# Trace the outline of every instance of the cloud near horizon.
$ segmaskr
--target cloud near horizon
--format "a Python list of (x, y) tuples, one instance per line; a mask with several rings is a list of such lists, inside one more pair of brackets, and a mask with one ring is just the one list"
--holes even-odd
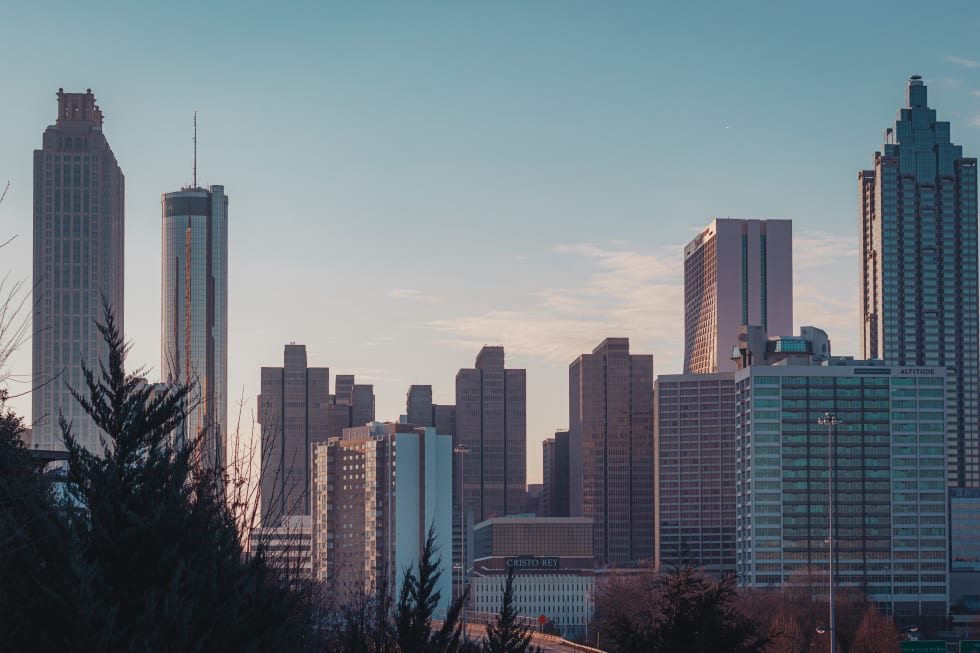
[[(632, 350), (638, 353), (654, 353), (656, 374), (681, 372), (683, 355), (683, 279), (682, 246), (664, 246), (648, 251), (618, 246), (580, 243), (555, 245), (555, 253), (578, 257), (587, 272), (586, 280), (577, 287), (527, 289), (527, 306), (516, 308), (497, 308), (453, 319), (431, 321), (427, 325), (443, 333), (449, 346), (472, 351), (489, 342), (503, 343), (509, 354), (567, 365), (579, 355), (590, 351), (605, 337), (630, 336)], [(828, 331), (839, 355), (857, 355), (859, 324), (857, 293), (858, 269), (856, 239), (820, 232), (807, 232), (794, 237), (794, 325), (815, 325)]]
[(952, 56), (947, 56), (945, 59), (946, 61), (963, 67), (972, 69), (980, 67), (980, 61), (960, 57)]

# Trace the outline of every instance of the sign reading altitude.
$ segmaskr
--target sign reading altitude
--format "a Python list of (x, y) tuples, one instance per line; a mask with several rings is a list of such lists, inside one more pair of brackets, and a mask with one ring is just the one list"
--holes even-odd
[(505, 558), (505, 565), (507, 568), (533, 570), (556, 570), (560, 568), (560, 557), (519, 556), (521, 557), (515, 557)]

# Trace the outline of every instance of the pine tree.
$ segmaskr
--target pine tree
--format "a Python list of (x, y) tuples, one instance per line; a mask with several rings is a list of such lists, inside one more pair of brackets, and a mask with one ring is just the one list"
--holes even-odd
[(24, 593), (48, 592), (52, 611), (37, 618), (57, 618), (57, 628), (35, 629), (33, 649), (167, 651), (251, 651), (302, 650), (311, 643), (312, 621), (303, 596), (283, 584), (260, 556), (247, 560), (215, 474), (194, 469), (193, 443), (174, 439), (173, 432), (184, 422), (189, 388), (180, 386), (156, 393), (135, 374), (125, 374), (126, 346), (108, 307), (101, 330), (110, 354), (97, 373), (84, 366), (85, 391), (72, 387), (73, 396), (103, 433), (103, 451), (93, 453), (80, 446), (67, 419), (59, 420), (68, 454), (67, 500), (58, 507), (66, 529), (56, 539), (58, 551), (44, 553), (65, 573), (51, 577), (51, 588), (20, 587)]
[(517, 621), (517, 614), (513, 604), (513, 590), (514, 570), (511, 566), (507, 573), (500, 611), (496, 620), (487, 626), (486, 637), (483, 646), (484, 653), (530, 653), (537, 650), (531, 643), (532, 633), (530, 629), (520, 625)]
[(451, 652), (458, 651), (462, 634), (459, 618), (465, 604), (466, 594), (452, 601), (443, 624), (437, 632), (432, 632), (433, 616), (442, 594), (435, 588), (441, 573), (438, 568), (441, 563), (435, 541), (434, 523), (429, 529), (418, 566), (418, 575), (411, 568), (405, 571), (396, 611), (395, 627), (398, 645), (401, 653), (426, 653), (430, 651)]

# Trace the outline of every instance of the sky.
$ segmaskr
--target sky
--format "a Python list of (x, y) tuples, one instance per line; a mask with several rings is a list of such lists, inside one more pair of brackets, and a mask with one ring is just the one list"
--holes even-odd
[[(129, 367), (145, 366), (154, 380), (160, 371), (160, 195), (192, 182), (192, 113), (198, 111), (198, 182), (223, 185), (229, 198), (229, 415), (250, 431), (262, 366), (281, 366), (284, 343), (306, 344), (310, 363), (375, 385), (378, 419), (398, 419), (410, 384), (432, 384), (436, 403), (454, 403), (455, 371), (472, 365), (482, 344), (504, 344), (507, 366), (527, 369), (528, 481), (541, 479), (541, 441), (568, 424), (568, 364), (607, 337), (629, 337), (633, 353), (653, 353), (656, 374), (680, 373), (683, 353), (682, 247), (714, 218), (788, 218), (794, 222), (794, 328), (810, 323), (828, 330), (835, 354), (858, 355), (858, 171), (871, 166), (912, 74), (923, 75), (932, 105), (969, 157), (980, 154), (980, 3), (970, 2), (679, 3), (562, 1), (473, 3), (195, 2), (39, 2), (5, 5), (0, 22), (0, 183), (11, 182), (0, 212), (0, 241), (17, 236), (0, 254), (0, 273), (31, 278), (32, 152), (56, 117), (56, 92), (93, 90), (105, 116), (105, 133), (126, 177), (126, 335), (132, 342)], [(31, 365), (29, 345), (10, 359), (11, 392), (24, 392)], [(13, 399), (15, 411), (30, 417), (29, 396)]]

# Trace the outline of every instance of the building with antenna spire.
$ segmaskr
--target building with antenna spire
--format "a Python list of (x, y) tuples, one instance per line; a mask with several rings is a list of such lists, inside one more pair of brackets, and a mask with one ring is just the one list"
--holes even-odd
[(161, 368), (165, 382), (193, 384), (185, 432), (187, 437), (197, 440), (197, 464), (222, 472), (226, 462), (227, 434), (227, 233), (228, 199), (222, 186), (214, 185), (204, 188), (197, 185), (197, 136), (195, 111), (194, 126), (194, 165), (193, 184), (178, 191), (162, 194), (162, 243)]

